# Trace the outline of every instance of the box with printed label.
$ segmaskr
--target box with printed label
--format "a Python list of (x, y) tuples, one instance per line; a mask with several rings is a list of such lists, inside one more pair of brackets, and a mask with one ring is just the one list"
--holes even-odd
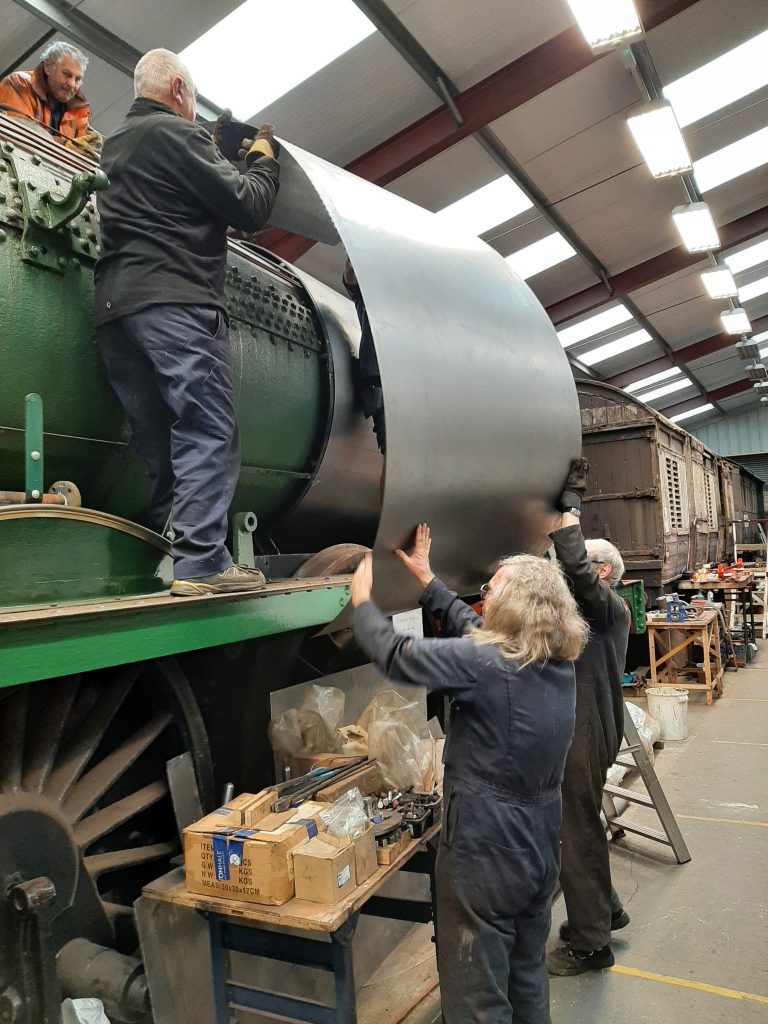
[(257, 794), (245, 793), (239, 795), (194, 824), (199, 831), (212, 830), (219, 828), (236, 828), (246, 825), (251, 827), (270, 812), (272, 805), (277, 798), (274, 790), (264, 790)]
[(186, 887), (190, 892), (248, 902), (275, 905), (285, 903), (294, 896), (294, 868), (291, 853), (296, 846), (318, 835), (324, 826), (319, 822), (320, 805), (310, 804), (305, 817), (301, 806), (293, 810), (290, 819), (279, 824), (273, 829), (257, 828), (210, 828), (207, 823), (210, 816), (184, 829)]
[(355, 845), (347, 840), (324, 833), (296, 848), (293, 852), (296, 898), (331, 905), (337, 903), (356, 887), (355, 856)]

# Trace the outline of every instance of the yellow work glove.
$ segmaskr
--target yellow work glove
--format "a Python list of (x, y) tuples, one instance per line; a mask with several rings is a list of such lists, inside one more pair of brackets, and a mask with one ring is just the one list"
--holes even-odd
[(246, 163), (250, 163), (254, 159), (259, 156), (266, 156), (270, 158), (275, 158), (278, 153), (279, 147), (274, 138), (274, 127), (270, 124), (265, 124), (260, 127), (258, 132), (253, 140), (244, 139), (242, 144), (246, 152), (245, 157)]

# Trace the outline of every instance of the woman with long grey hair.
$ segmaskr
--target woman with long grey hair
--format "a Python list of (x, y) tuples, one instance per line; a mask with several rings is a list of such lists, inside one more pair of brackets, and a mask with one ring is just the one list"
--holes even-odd
[(585, 644), (588, 631), (557, 563), (526, 554), (502, 560), (483, 592), (485, 603), (482, 619), (432, 574), (429, 561), (430, 531), (424, 523), (417, 528), (412, 554), (395, 553), (425, 588), (419, 602), (441, 621), (442, 639), (417, 639), (396, 633), (371, 599), (373, 573), (370, 555), (359, 566), (352, 581), (353, 627), (358, 643), (386, 677), (446, 693), (451, 699), (451, 718), (445, 748), (444, 816), (437, 862), (437, 952), (444, 1024), (549, 1024), (549, 988), (544, 956), (550, 921), (551, 898), (559, 870), (560, 785), (574, 726), (575, 680), (573, 664)]

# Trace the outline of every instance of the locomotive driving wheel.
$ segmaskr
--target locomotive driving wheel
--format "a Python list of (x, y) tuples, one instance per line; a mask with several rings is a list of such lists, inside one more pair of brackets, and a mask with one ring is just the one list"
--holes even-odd
[(167, 658), (0, 691), (0, 1020), (23, 1024), (47, 1021), (61, 995), (101, 997), (111, 1021), (127, 1024), (149, 1021), (149, 1006), (131, 906), (146, 882), (166, 871), (169, 859), (180, 851), (166, 773), (166, 761), (184, 751), (191, 752), (204, 807), (212, 800), (211, 761), (206, 730), (191, 688), (175, 659)]

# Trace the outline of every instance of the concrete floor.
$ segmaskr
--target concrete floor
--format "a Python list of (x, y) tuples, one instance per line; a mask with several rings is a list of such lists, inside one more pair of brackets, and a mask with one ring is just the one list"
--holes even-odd
[[(690, 864), (678, 866), (666, 847), (632, 836), (610, 848), (614, 883), (632, 919), (630, 926), (614, 935), (615, 969), (551, 981), (552, 1024), (723, 1024), (764, 1024), (768, 1019), (768, 665), (768, 642), (763, 642), (755, 666), (726, 674), (724, 697), (708, 708), (698, 692), (689, 701), (689, 738), (670, 743), (657, 755), (656, 768), (692, 855)], [(360, 994), (360, 1024), (430, 1024), (439, 1012), (439, 996), (429, 927), (414, 929), (368, 978)], [(633, 807), (626, 818), (656, 824), (652, 811)], [(565, 913), (561, 899), (553, 909), (552, 946)]]

